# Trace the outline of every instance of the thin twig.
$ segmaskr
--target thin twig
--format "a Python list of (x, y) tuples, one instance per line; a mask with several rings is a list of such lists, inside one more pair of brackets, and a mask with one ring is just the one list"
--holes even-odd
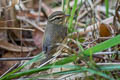
[(17, 16), (17, 19), (22, 20), (30, 24), (37, 29), (43, 32), (44, 32), (44, 30), (38, 26), (35, 22), (36, 21), (32, 21), (24, 17)]
[[(79, 20), (85, 16), (88, 12), (92, 10), (92, 8), (88, 8), (88, 11), (84, 11), (79, 17), (78, 15), (78, 20)], [(94, 7), (98, 6), (96, 5), (98, 4), (102, 1), (101, 0), (97, 0), (93, 6)]]
[(120, 54), (120, 51), (115, 51), (111, 52), (99, 52), (93, 54), (95, 55), (105, 55), (116, 54)]
[(98, 65), (120, 65), (120, 63), (95, 63)]
[(0, 58), (0, 61), (17, 61), (26, 60), (30, 60), (34, 58), (35, 57), (16, 57), (18, 58), (12, 57), (14, 58)]
[(30, 31), (34, 31), (34, 29), (29, 29), (21, 28), (9, 27), (0, 27), (0, 30), (19, 30)]
[(40, 18), (41, 8), (42, 0), (39, 0), (39, 6), (38, 17), (38, 21), (37, 21), (39, 24)]
[(108, 24), (113, 22), (113, 16), (112, 16), (108, 18), (104, 20), (103, 20), (100, 22), (98, 22), (94, 24), (89, 26), (85, 29), (78, 29), (78, 32), (74, 32), (71, 34), (69, 34), (69, 36), (73, 36), (77, 34), (83, 35), (89, 33), (87, 32), (92, 32), (94, 30), (98, 29), (98, 26), (97, 25), (101, 24), (99, 23), (104, 23)]

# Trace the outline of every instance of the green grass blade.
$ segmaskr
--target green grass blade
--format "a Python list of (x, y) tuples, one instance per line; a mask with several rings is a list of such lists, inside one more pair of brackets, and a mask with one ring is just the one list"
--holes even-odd
[(85, 55), (90, 55), (94, 53), (99, 52), (114, 46), (118, 44), (120, 44), (120, 35), (117, 36), (111, 39), (105, 41), (99, 44), (98, 44), (95, 46), (88, 49), (83, 52)]
[[(79, 73), (84, 72), (82, 73), (86, 72), (90, 72), (91, 74), (95, 74), (103, 77), (110, 80), (114, 80), (114, 79), (104, 73), (97, 70), (95, 70), (85, 67), (81, 67), (76, 65), (72, 66), (74, 65), (66, 65), (68, 66), (64, 65), (61, 67), (65, 68), (70, 69), (71, 67), (71, 70), (62, 71), (49, 74), (45, 75), (42, 75), (42, 74), (39, 76), (37, 77), (46, 77), (60, 75), (65, 75), (70, 74)], [(60, 68), (61, 66), (58, 67)], [(56, 66), (55, 68), (57, 68)]]
[(62, 8), (63, 12), (65, 12), (65, 8), (66, 0), (62, 0)]
[(120, 70), (120, 65), (119, 64), (117, 65), (110, 65), (100, 66), (100, 69), (104, 71), (109, 71), (116, 70)]
[(66, 2), (66, 7), (67, 5), (66, 10), (66, 12), (64, 13), (69, 14), (70, 14), (70, 0), (65, 0)]
[(74, 30), (73, 25), (72, 21), (73, 23), (73, 17), (74, 19), (75, 12), (77, 8), (77, 4), (78, 0), (75, 0), (74, 3), (71, 13), (71, 15), (68, 22), (69, 24), (68, 23), (68, 28), (69, 32), (72, 32)]
[[(52, 67), (53, 64), (48, 64), (50, 65), (47, 65), (43, 67), (37, 69), (33, 69), (22, 72), (20, 72), (16, 74), (10, 74), (6, 76), (1, 79), (0, 80), (4, 80), (11, 79), (22, 76), (27, 75), (28, 75), (39, 72), (45, 70), (52, 68), (53, 66)], [(69, 63), (74, 61), (75, 59), (76, 61), (77, 56), (71, 56), (67, 58), (66, 58), (55, 63), (54, 64), (54, 65), (61, 65)]]
[(37, 56), (31, 60), (27, 62), (21, 66), (17, 68), (11, 72), (2, 77), (0, 80), (7, 80), (5, 78), (9, 76), (10, 75), (11, 75), (16, 72), (20, 70), (26, 66), (33, 63), (38, 61), (39, 60), (40, 61), (44, 59), (45, 57), (44, 53), (43, 52), (39, 54)]
[[(105, 41), (101, 43), (96, 45), (96, 46), (90, 48), (84, 51), (79, 54), (80, 56), (83, 52), (84, 54), (89, 56), (91, 52), (91, 54), (101, 51), (102, 51), (106, 49), (114, 46), (120, 44), (120, 35), (117, 35), (117, 36), (111, 39)], [(52, 65), (52, 64), (49, 65), (47, 65), (38, 69), (34, 69), (24, 72), (21, 74), (22, 73), (19, 74), (9, 75), (9, 77), (8, 76), (5, 78), (9, 79), (11, 76), (12, 78), (10, 79), (14, 78), (22, 76), (28, 74), (30, 74), (41, 71), (46, 69), (46, 70), (50, 68)], [(77, 55), (73, 55), (73, 56), (68, 57), (58, 61), (54, 63), (53, 64), (56, 65), (61, 65), (69, 63), (75, 61), (77, 57)], [(120, 69), (120, 66), (118, 66), (118, 69)], [(4, 80), (5, 79), (0, 79), (0, 80)], [(114, 68), (116, 67), (111, 67)]]
[(109, 0), (105, 0), (106, 12), (106, 16), (109, 17)]

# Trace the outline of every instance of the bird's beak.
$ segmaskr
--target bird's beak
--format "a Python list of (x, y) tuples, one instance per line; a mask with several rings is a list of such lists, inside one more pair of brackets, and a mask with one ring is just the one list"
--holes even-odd
[[(66, 14), (65, 13), (65, 17), (70, 17), (72, 15)], [(76, 19), (76, 16), (74, 16), (73, 19)]]
[(69, 14), (65, 14), (65, 17), (70, 17), (70, 15)]

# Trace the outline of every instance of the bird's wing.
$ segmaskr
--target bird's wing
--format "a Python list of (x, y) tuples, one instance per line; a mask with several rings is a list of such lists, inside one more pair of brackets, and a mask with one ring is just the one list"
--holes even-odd
[(62, 42), (66, 36), (67, 34), (67, 28), (66, 27), (62, 27), (57, 25), (58, 26), (55, 26), (51, 24), (47, 26), (45, 31), (46, 31), (44, 35), (43, 44), (43, 51), (48, 52), (57, 47), (56, 43), (62, 43)]

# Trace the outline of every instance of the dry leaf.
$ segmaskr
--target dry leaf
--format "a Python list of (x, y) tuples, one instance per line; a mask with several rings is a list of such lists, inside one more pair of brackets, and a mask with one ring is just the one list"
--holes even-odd
[(100, 37), (108, 37), (112, 35), (110, 26), (106, 24), (102, 23), (101, 22), (99, 29), (99, 33)]
[(22, 47), (20, 46), (14, 45), (6, 41), (1, 40), (0, 43), (0, 47), (9, 51), (22, 52), (20, 51), (25, 52), (29, 52), (35, 49), (35, 48), (26, 47)]
[(40, 49), (42, 49), (42, 46), (43, 34), (45, 34), (41, 31), (36, 29), (33, 34), (33, 37), (35, 45)]

